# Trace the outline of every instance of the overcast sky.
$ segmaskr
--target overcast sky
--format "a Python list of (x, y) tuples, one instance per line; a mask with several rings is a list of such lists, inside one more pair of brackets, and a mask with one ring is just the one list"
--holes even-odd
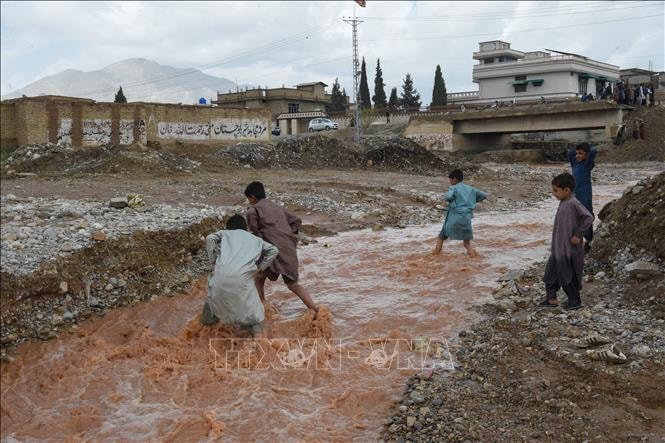
[(425, 2), (419, 1), (383, 2), (367, 0), (367, 8), (356, 7), (353, 0), (342, 1), (250, 2), (1, 2), (1, 91), (5, 94), (40, 78), (66, 69), (95, 70), (127, 58), (142, 57), (180, 68), (205, 67), (204, 72), (243, 83), (273, 87), (321, 80), (331, 85), (336, 76), (351, 95), (352, 48), (351, 27), (341, 20), (355, 13), (365, 21), (359, 25), (359, 53), (366, 58), (371, 96), (377, 57), (381, 60), (387, 96), (393, 86), (400, 89), (405, 72), (410, 72), (425, 104), (431, 101), (434, 72), (437, 64), (441, 64), (449, 93), (477, 89), (471, 79), (474, 51), (478, 51), (478, 42), (498, 39), (510, 42), (515, 50), (532, 51), (547, 48), (580, 54), (622, 67), (648, 68), (650, 60), (654, 70), (664, 70), (665, 22), (665, 2), (575, 2)]

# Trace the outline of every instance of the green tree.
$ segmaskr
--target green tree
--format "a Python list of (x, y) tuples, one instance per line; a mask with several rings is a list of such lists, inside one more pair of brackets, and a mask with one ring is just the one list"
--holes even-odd
[(372, 99), (374, 103), (374, 107), (380, 109), (385, 109), (387, 106), (387, 100), (384, 88), (385, 84), (382, 77), (382, 71), (380, 65), (380, 59), (377, 59), (376, 72), (374, 84), (374, 95)]
[(388, 103), (388, 108), (389, 110), (394, 111), (399, 107), (399, 100), (397, 94), (397, 88), (393, 87), (391, 91), (391, 94)]
[(124, 94), (121, 85), (118, 91), (115, 96), (114, 102), (117, 103), (127, 103), (127, 99)]
[(405, 77), (404, 82), (402, 86), (402, 91), (400, 99), (400, 104), (406, 109), (419, 109), (421, 105), (420, 95), (413, 85), (413, 80), (408, 72)]
[(340, 89), (340, 85), (337, 78), (336, 78), (332, 88), (331, 94), (330, 111), (333, 112), (344, 112), (346, 109), (346, 94)]
[(447, 93), (445, 83), (440, 66), (441, 65), (437, 65), (435, 75), (433, 90), (432, 98), (431, 107), (439, 107), (447, 105)]
[(366, 71), (366, 65), (364, 57), (363, 58), (361, 68), (361, 76), (359, 88), (359, 103), (361, 109), (371, 109), (371, 104)]

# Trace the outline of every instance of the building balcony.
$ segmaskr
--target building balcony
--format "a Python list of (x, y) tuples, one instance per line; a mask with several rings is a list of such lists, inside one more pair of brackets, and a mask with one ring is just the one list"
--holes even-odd
[(508, 48), (506, 49), (496, 49), (485, 51), (474, 52), (472, 58), (476, 60), (482, 60), (487, 58), (491, 58), (505, 56), (514, 57), (512, 58), (520, 59), (524, 57), (524, 53), (520, 51)]
[(612, 81), (618, 81), (619, 77), (619, 67), (614, 65), (596, 61), (585, 57), (570, 55), (561, 55), (540, 58), (521, 59), (514, 61), (499, 63), (474, 65), (473, 70), (473, 81), (476, 82), (481, 79), (541, 73), (566, 71), (575, 72), (587, 72), (607, 77)]

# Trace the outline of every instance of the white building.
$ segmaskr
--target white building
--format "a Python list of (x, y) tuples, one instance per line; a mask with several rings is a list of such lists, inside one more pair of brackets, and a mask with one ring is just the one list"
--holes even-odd
[(510, 43), (497, 40), (479, 43), (479, 51), (473, 53), (473, 58), (479, 62), (473, 68), (473, 81), (479, 85), (479, 91), (449, 94), (449, 103), (491, 103), (495, 101), (538, 101), (543, 97), (550, 100), (566, 99), (587, 93), (593, 93), (594, 97), (600, 95), (605, 85), (619, 82), (619, 67), (596, 61), (580, 55), (548, 50), (558, 55), (553, 55), (549, 52), (542, 51), (524, 52), (512, 49)]

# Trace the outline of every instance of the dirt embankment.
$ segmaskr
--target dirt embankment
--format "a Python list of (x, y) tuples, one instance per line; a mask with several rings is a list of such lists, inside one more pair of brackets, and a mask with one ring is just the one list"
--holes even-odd
[(2, 347), (15, 345), (23, 341), (36, 338), (45, 339), (54, 338), (62, 331), (67, 330), (80, 321), (94, 314), (103, 315), (107, 309), (136, 303), (156, 295), (174, 295), (205, 271), (207, 261), (201, 237), (222, 228), (223, 222), (216, 218), (209, 218), (186, 229), (147, 232), (141, 231), (126, 237), (104, 241), (45, 264), (36, 271), (23, 276), (2, 272), (0, 305), (2, 312)]
[(472, 167), (468, 163), (451, 156), (441, 159), (409, 139), (396, 136), (381, 136), (363, 137), (359, 145), (335, 137), (316, 136), (298, 138), (290, 137), (273, 144), (241, 143), (219, 148), (202, 149), (196, 146), (180, 146), (177, 152), (138, 145), (117, 147), (109, 145), (97, 147), (76, 149), (52, 144), (33, 145), (17, 149), (3, 162), (2, 175), (7, 177), (35, 174), (42, 176), (76, 176), (90, 174), (157, 175), (172, 174), (181, 175), (203, 171), (227, 171), (239, 168), (304, 169), (373, 169), (404, 173), (432, 174), (441, 173), (453, 167)]
[(537, 308), (536, 303), (544, 298), (543, 264), (524, 271), (508, 273), (494, 295), (495, 301), (480, 308), (487, 318), (460, 334), (452, 349), (457, 365), (454, 371), (425, 372), (408, 379), (404, 397), (386, 424), (381, 437), (387, 441), (660, 441), (665, 433), (665, 393), (656, 387), (665, 385), (665, 293), (663, 249), (665, 242), (663, 197), (665, 190), (665, 172), (627, 189), (623, 196), (600, 211), (602, 223), (585, 267), (585, 281), (582, 296), (584, 308), (577, 311)]
[(359, 145), (339, 138), (319, 135), (301, 138), (287, 138), (272, 146), (257, 144), (237, 144), (218, 150), (217, 155), (223, 158), (227, 158), (243, 167), (305, 169), (317, 168), (326, 169), (372, 169), (406, 173), (431, 174), (440, 173), (455, 167), (478, 168), (461, 159), (450, 156), (440, 158), (409, 139), (396, 136), (381, 136), (363, 137)]
[[(638, 107), (630, 112), (624, 119), (625, 131), (625, 141), (618, 144), (610, 143), (601, 146), (598, 155), (598, 161), (607, 162), (615, 162), (656, 161), (665, 162), (665, 107)], [(639, 125), (643, 125), (644, 139), (637, 139), (633, 137), (633, 131), (637, 128), (639, 133)]]
[(615, 200), (604, 207), (597, 216), (603, 222), (596, 234), (596, 241), (594, 241), (594, 256), (606, 262), (627, 246), (633, 249), (650, 251), (658, 258), (665, 259), (665, 172), (654, 177), (642, 180), (632, 187), (626, 189), (622, 198)]
[(200, 163), (182, 154), (177, 154), (161, 150), (154, 150), (141, 145), (124, 146), (120, 147), (109, 145), (79, 149), (47, 143), (40, 145), (32, 145), (17, 149), (5, 160), (2, 170), (3, 176), (12, 178), (15, 174), (30, 173), (46, 176), (74, 176), (92, 174), (113, 174), (122, 173), (148, 175), (159, 175), (175, 173), (191, 173), (199, 168)]

